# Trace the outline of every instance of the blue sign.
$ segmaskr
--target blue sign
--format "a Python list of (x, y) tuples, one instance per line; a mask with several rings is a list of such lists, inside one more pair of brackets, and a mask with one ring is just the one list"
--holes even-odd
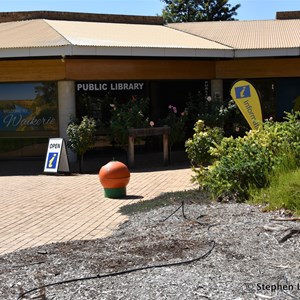
[(251, 97), (250, 87), (249, 85), (247, 86), (240, 86), (235, 88), (236, 98), (238, 99), (247, 98)]
[(57, 152), (50, 152), (48, 156), (47, 167), (49, 169), (55, 169), (57, 168), (58, 156), (59, 156)]
[(68, 158), (67, 155), (66, 146), (64, 141), (63, 138), (50, 138), (49, 140), (47, 153), (45, 161), (44, 170), (45, 173), (50, 173), (54, 174), (60, 172), (70, 173)]

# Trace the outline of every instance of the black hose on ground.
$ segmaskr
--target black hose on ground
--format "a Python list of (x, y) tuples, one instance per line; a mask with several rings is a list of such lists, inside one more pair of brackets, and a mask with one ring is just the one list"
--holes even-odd
[[(135, 268), (122, 271), (105, 274), (100, 275), (100, 274), (93, 276), (80, 278), (76, 278), (63, 281), (61, 281), (40, 286), (27, 291), (23, 292), (18, 296), (17, 300), (21, 300), (25, 296), (36, 291), (55, 286), (82, 281), (92, 280), (110, 277), (118, 276), (132, 273), (144, 270), (149, 270), (149, 269), (169, 267), (190, 264), (205, 258), (212, 252), (215, 247), (215, 241), (211, 241), (212, 245), (208, 251), (202, 255), (194, 259), (177, 262), (157, 265), (148, 266)], [(182, 203), (170, 216), (163, 220), (163, 222), (170, 218), (172, 216), (182, 207), (182, 212), (184, 219), (188, 219), (185, 214), (184, 209), (184, 200)], [(193, 220), (202, 225), (207, 225), (209, 224), (202, 223), (196, 220)]]
[(18, 296), (17, 300), (19, 300), (23, 298), (27, 295), (36, 291), (55, 286), (71, 283), (82, 281), (92, 280), (123, 275), (132, 273), (144, 270), (147, 270), (156, 268), (160, 268), (176, 266), (188, 264), (198, 261), (205, 258), (210, 255), (210, 254), (213, 250), (215, 246), (215, 241), (211, 241), (212, 245), (210, 249), (205, 253), (199, 257), (189, 260), (165, 264), (149, 266), (142, 267), (130, 269), (122, 271), (100, 275), (100, 274), (94, 276), (79, 278), (70, 279), (70, 280), (61, 281), (40, 286), (24, 292)]

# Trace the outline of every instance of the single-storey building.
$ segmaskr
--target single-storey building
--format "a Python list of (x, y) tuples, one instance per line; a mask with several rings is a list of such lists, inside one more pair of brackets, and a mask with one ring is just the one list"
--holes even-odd
[(35, 11), (33, 12), (22, 12), (0, 13), (0, 159), (45, 155), (48, 137), (66, 137), (66, 130), (71, 117), (84, 115), (88, 111), (97, 111), (100, 117), (105, 115), (97, 105), (101, 99), (109, 97), (122, 101), (127, 101), (133, 96), (149, 97), (154, 115), (160, 115), (170, 104), (184, 107), (184, 103), (190, 94), (201, 92), (206, 97), (228, 100), (231, 85), (238, 79), (249, 79), (260, 91), (264, 116), (282, 117), (285, 111), (289, 111), (299, 105), (300, 93), (300, 12), (279, 12), (274, 20), (182, 23), (164, 25), (161, 17), (154, 17), (58, 12)]

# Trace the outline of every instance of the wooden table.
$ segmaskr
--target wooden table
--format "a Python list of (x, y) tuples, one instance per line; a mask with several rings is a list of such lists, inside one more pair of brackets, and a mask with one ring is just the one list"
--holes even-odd
[(135, 163), (134, 152), (134, 141), (136, 137), (142, 137), (153, 136), (162, 135), (163, 137), (163, 151), (164, 165), (168, 165), (170, 160), (169, 149), (169, 136), (171, 129), (171, 128), (167, 126), (162, 126), (164, 127), (144, 128), (132, 128), (128, 129), (129, 134), (128, 149), (128, 163), (130, 167), (134, 167)]

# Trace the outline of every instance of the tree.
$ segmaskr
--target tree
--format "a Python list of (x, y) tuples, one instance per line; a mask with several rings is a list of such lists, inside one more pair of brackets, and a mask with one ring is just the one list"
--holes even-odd
[(229, 0), (160, 0), (166, 3), (166, 7), (163, 9), (162, 13), (165, 23), (186, 22), (213, 21), (235, 20), (233, 17), (237, 14), (236, 10), (240, 7), (240, 4), (233, 6), (229, 4)]
[(80, 173), (82, 173), (83, 163), (83, 156), (89, 149), (93, 147), (94, 143), (95, 136), (96, 124), (93, 118), (89, 118), (86, 116), (84, 116), (80, 124), (76, 124), (76, 121), (71, 121), (67, 128), (68, 142), (67, 144), (69, 148), (77, 153), (80, 157), (79, 165)]

